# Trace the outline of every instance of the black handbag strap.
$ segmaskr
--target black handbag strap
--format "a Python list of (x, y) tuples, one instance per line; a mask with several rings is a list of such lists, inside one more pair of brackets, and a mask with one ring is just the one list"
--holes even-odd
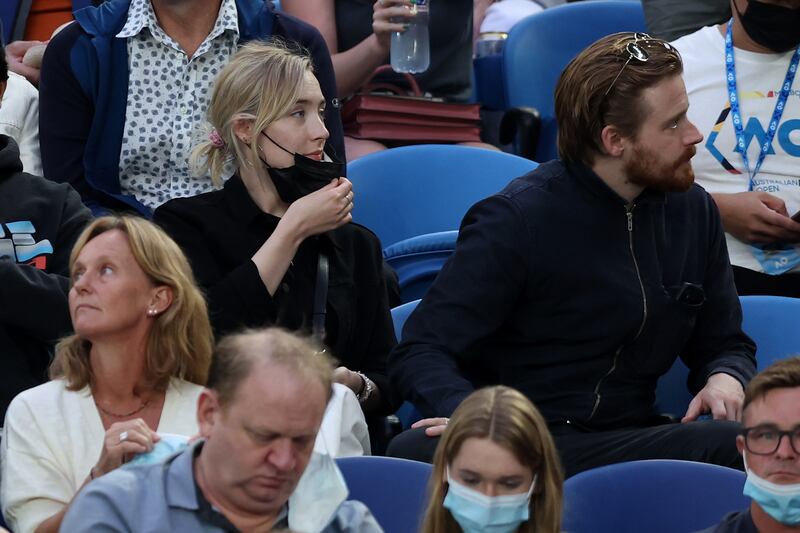
[(315, 288), (313, 313), (312, 316), (312, 336), (321, 343), (325, 340), (325, 335), (326, 308), (329, 278), (329, 264), (328, 257), (321, 252), (318, 257), (318, 267)]

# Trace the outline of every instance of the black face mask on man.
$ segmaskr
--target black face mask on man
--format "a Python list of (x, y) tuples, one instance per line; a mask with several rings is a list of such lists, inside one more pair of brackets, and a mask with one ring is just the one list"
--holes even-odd
[(743, 14), (734, 1), (735, 7), (743, 28), (751, 39), (758, 44), (778, 53), (792, 50), (800, 44), (800, 8), (791, 8), (773, 4), (769, 4), (755, 0), (748, 0), (747, 7)]
[(278, 194), (283, 201), (290, 204), (302, 197), (318, 190), (329, 184), (332, 180), (343, 176), (344, 163), (337, 162), (317, 161), (297, 153), (293, 153), (283, 147), (262, 131), (261, 134), (276, 146), (294, 157), (294, 165), (284, 168), (275, 168), (268, 164), (262, 157), (262, 161), (268, 168), (269, 173)]

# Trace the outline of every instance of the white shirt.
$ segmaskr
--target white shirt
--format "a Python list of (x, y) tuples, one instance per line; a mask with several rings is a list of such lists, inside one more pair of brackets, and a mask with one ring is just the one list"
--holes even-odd
[(0, 133), (13, 138), (18, 144), (24, 171), (37, 176), (42, 176), (42, 170), (39, 140), (39, 97), (38, 90), (23, 77), (9, 70), (7, 86), (0, 105)]
[[(16, 396), (7, 410), (2, 441), (2, 483), (0, 493), (3, 513), (10, 528), (16, 533), (32, 532), (39, 524), (65, 507), (83, 484), (100, 455), (106, 432), (88, 387), (76, 392), (65, 389), (64, 380), (51, 381), (23, 392)], [(157, 432), (193, 436), (198, 432), (196, 413), (197, 402), (202, 386), (174, 379), (168, 386)]]
[(499, 32), (508, 33), (515, 24), (527, 16), (540, 12), (544, 9), (541, 5), (532, 0), (501, 0), (490, 5), (485, 12), (485, 16), (481, 24), (480, 33), (495, 32)]
[(190, 59), (178, 44), (159, 26), (150, 0), (132, 0), (125, 25), (116, 37), (128, 39), (129, 77), (125, 124), (121, 148), (119, 173), (122, 192), (133, 196), (152, 209), (173, 198), (192, 196), (214, 189), (209, 176), (194, 177), (190, 170), (188, 160), (200, 128), (205, 121), (214, 80), (236, 50), (239, 36), (237, 10), (234, 0), (223, 0), (214, 27)]
[[(692, 161), (697, 182), (711, 193), (739, 193), (748, 191), (749, 178), (740, 153), (734, 151), (737, 145), (729, 106), (726, 76), (724, 38), (716, 26), (710, 26), (676, 40), (673, 44), (680, 52), (684, 65), (684, 79), (690, 103), (688, 117), (705, 137)], [(764, 133), (768, 127), (793, 51), (780, 54), (766, 54), (750, 52), (735, 48), (734, 54), (741, 113), (751, 169), (756, 165)], [(800, 75), (795, 81), (773, 141), (774, 154), (767, 155), (754, 182), (754, 190), (767, 192), (784, 200), (790, 216), (800, 210)], [(732, 264), (762, 273), (763, 269), (753, 255), (749, 245), (726, 233), (727, 244)]]

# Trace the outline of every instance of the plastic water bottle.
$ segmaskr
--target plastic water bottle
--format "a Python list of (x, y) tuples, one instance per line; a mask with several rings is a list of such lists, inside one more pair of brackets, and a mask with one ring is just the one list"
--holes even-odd
[(428, 25), (430, 0), (413, 0), (410, 10), (411, 18), (403, 19), (396, 21), (407, 23), (409, 27), (403, 32), (394, 32), (391, 37), (391, 66), (395, 72), (421, 73), (428, 69), (430, 62), (429, 37)]

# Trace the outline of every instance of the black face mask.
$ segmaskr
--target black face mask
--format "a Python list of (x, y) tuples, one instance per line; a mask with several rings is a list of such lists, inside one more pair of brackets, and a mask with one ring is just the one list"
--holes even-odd
[(286, 168), (275, 168), (271, 166), (262, 158), (262, 160), (269, 169), (269, 173), (278, 194), (283, 201), (290, 204), (302, 197), (318, 190), (329, 184), (332, 180), (343, 176), (345, 163), (318, 161), (304, 156), (298, 153), (293, 154), (278, 144), (262, 131), (261, 133), (274, 144), (294, 157), (294, 165)]
[(768, 4), (755, 0), (749, 0), (746, 11), (742, 13), (734, 2), (741, 24), (748, 35), (754, 42), (775, 52), (785, 52), (796, 48), (800, 42), (800, 8), (790, 8), (772, 4)]

